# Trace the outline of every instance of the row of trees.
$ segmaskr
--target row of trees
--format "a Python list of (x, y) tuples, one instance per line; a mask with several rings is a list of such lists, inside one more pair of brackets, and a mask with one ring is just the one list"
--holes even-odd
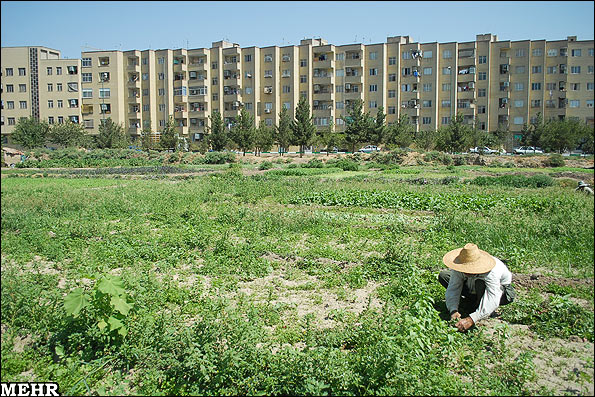
[[(297, 105), (294, 119), (290, 115), (288, 109), (283, 108), (279, 114), (278, 126), (268, 126), (262, 121), (256, 127), (254, 117), (243, 108), (230, 129), (225, 127), (221, 114), (217, 110), (213, 113), (205, 139), (199, 142), (198, 149), (203, 152), (208, 150), (221, 151), (228, 148), (238, 149), (244, 153), (252, 150), (258, 155), (263, 151), (269, 151), (276, 143), (281, 154), (292, 145), (299, 146), (300, 157), (308, 146), (315, 145), (323, 149), (340, 148), (344, 147), (353, 152), (362, 144), (384, 145), (389, 148), (416, 146), (421, 149), (451, 152), (462, 152), (476, 146), (500, 147), (512, 134), (504, 129), (489, 133), (464, 122), (464, 118), (459, 112), (447, 125), (435, 130), (417, 131), (407, 115), (401, 115), (395, 123), (387, 124), (384, 109), (380, 107), (375, 116), (363, 111), (363, 101), (355, 101), (342, 119), (345, 124), (344, 132), (336, 132), (332, 121), (322, 129), (316, 130), (308, 102), (303, 97)], [(66, 147), (73, 146), (108, 148), (124, 148), (132, 143), (122, 127), (108, 118), (99, 128), (99, 135), (92, 137), (86, 134), (82, 125), (68, 121), (63, 124), (49, 125), (45, 122), (29, 118), (18, 121), (11, 139), (27, 148), (43, 147), (47, 142)], [(577, 120), (557, 120), (545, 122), (539, 113), (534, 122), (522, 127), (520, 145), (540, 146), (547, 151), (563, 152), (581, 145), (584, 151), (593, 152), (593, 128)], [(144, 149), (159, 149), (178, 150), (183, 146), (174, 119), (170, 116), (163, 130), (158, 145), (151, 140), (151, 129), (144, 129), (141, 133), (141, 144)]]

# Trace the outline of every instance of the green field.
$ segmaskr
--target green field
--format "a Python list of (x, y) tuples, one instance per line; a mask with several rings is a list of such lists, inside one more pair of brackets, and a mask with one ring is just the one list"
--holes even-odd
[[(62, 393), (82, 395), (102, 394), (197, 394), (396, 395), (559, 394), (561, 389), (535, 381), (550, 369), (537, 364), (538, 352), (510, 344), (519, 329), (534, 341), (580, 339), (593, 350), (594, 198), (573, 192), (576, 182), (550, 177), (552, 170), (524, 169), (525, 175), (510, 177), (511, 170), (500, 168), (427, 166), (378, 169), (361, 165), (358, 171), (345, 171), (336, 165), (314, 169), (279, 163), (262, 172), (253, 164), (180, 166), (179, 173), (126, 169), (111, 173), (71, 170), (2, 170), (2, 381), (58, 381)], [(515, 275), (545, 277), (552, 283), (518, 288), (518, 301), (500, 309), (502, 317), (461, 335), (445, 319), (444, 290), (436, 281), (444, 253), (470, 241), (504, 261)], [(593, 387), (593, 357), (584, 359), (586, 368), (567, 380), (587, 394)], [(593, 170), (568, 169), (592, 178)]]

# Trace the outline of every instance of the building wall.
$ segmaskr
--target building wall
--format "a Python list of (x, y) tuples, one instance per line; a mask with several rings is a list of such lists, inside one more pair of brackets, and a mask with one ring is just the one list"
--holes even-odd
[[(18, 118), (38, 114), (41, 119), (78, 117), (90, 133), (96, 134), (102, 119), (110, 117), (132, 136), (137, 138), (143, 128), (161, 132), (171, 115), (174, 119), (179, 133), (191, 141), (200, 139), (209, 131), (211, 114), (217, 109), (228, 126), (238, 114), (243, 105), (258, 124), (278, 125), (281, 108), (288, 105), (292, 118), (299, 99), (303, 96), (308, 99), (317, 128), (326, 128), (332, 122), (338, 131), (344, 128), (343, 119), (350, 101), (363, 100), (365, 110), (374, 115), (382, 107), (390, 124), (405, 113), (416, 126), (417, 130), (432, 130), (442, 127), (459, 111), (466, 121), (488, 131), (506, 127), (517, 133), (540, 113), (547, 119), (574, 118), (593, 123), (593, 41), (578, 41), (575, 37), (549, 42), (543, 40), (499, 41), (494, 34), (476, 35), (475, 41), (456, 43), (417, 43), (408, 36), (387, 37), (387, 43), (334, 45), (322, 39), (303, 39), (299, 45), (242, 48), (237, 44), (224, 41), (214, 42), (210, 48), (83, 52), (80, 60), (63, 60), (58, 51), (40, 47), (2, 48), (3, 119), (2, 134), (9, 134)], [(99, 89), (109, 89), (109, 97), (99, 98)], [(69, 66), (77, 66), (78, 74), (64, 73)], [(79, 108), (69, 108), (70, 99), (78, 99)], [(101, 81), (99, 73), (110, 73), (109, 81)], [(101, 113), (103, 104), (110, 106), (109, 113)], [(13, 68), (13, 76), (6, 76), (6, 68)], [(63, 68), (63, 75), (54, 74), (58, 66)], [(25, 68), (25, 76), (19, 76), (18, 67)], [(26, 109), (20, 109), (20, 101), (26, 102)], [(68, 91), (68, 86), (77, 87), (79, 91)], [(47, 68), (52, 68), (53, 75), (47, 75)], [(62, 84), (63, 91), (57, 91), (57, 84)], [(7, 85), (12, 85), (13, 92), (7, 92)], [(23, 83), (26, 91), (18, 92)], [(56, 106), (60, 99), (64, 108)]]

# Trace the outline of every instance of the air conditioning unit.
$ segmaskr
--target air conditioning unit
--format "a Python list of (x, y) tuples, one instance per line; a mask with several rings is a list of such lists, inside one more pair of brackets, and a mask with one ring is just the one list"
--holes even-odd
[(252, 75), (249, 73), (247, 73), (246, 76), (246, 78), (252, 78)]
[(263, 111), (265, 111), (265, 113), (268, 113), (266, 114), (271, 113), (271, 109), (267, 108)]

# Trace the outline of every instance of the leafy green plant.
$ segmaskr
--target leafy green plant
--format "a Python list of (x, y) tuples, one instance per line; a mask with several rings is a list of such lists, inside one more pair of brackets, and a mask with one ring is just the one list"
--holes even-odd
[(273, 163), (270, 161), (263, 161), (265, 162), (261, 162), (258, 167), (259, 170), (267, 170), (273, 168)]

